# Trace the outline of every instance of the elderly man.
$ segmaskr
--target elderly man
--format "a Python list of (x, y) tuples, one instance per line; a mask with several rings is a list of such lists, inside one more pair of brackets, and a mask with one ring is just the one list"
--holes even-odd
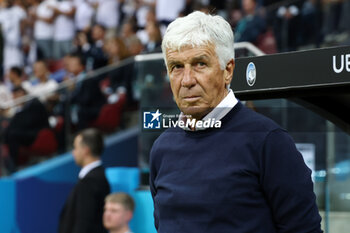
[(274, 122), (245, 107), (235, 96), (233, 91), (229, 89), (235, 64), (234, 58), (233, 33), (228, 23), (219, 16), (211, 16), (197, 11), (185, 17), (177, 19), (169, 25), (163, 40), (162, 47), (174, 97), (177, 104), (182, 113), (179, 120), (202, 121), (213, 119), (221, 122), (220, 128), (210, 128), (196, 127), (196, 124), (181, 128), (177, 127), (168, 129), (156, 140), (151, 151), (150, 184), (154, 205), (155, 226), (159, 233), (198, 232), (262, 233), (303, 232), (321, 233), (320, 224), (321, 219), (316, 205), (310, 171), (306, 166), (291, 137)]

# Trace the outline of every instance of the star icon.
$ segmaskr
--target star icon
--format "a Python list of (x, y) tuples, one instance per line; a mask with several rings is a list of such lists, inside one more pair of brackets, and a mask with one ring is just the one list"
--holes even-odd
[(153, 117), (151, 121), (152, 122), (157, 119), (158, 122), (159, 120), (159, 116), (161, 116), (161, 113), (159, 113), (159, 109), (158, 108), (156, 112), (151, 114)]

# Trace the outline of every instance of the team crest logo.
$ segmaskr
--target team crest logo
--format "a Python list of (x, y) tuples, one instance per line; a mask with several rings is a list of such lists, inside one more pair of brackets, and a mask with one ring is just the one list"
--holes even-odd
[(159, 112), (159, 108), (156, 112), (143, 112), (143, 128), (146, 129), (160, 129), (161, 127), (161, 117), (162, 113)]
[(247, 67), (246, 72), (246, 79), (249, 86), (253, 86), (255, 84), (256, 78), (256, 68), (254, 63), (252, 62), (250, 62)]

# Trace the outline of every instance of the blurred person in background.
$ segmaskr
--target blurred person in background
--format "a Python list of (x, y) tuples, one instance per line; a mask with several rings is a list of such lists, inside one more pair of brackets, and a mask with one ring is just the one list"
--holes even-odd
[(148, 37), (148, 41), (144, 46), (144, 51), (142, 52), (148, 53), (152, 53), (161, 52), (161, 46), (162, 38), (160, 29), (158, 23), (150, 21), (146, 25), (146, 30)]
[[(324, 9), (324, 25), (323, 29), (324, 33), (330, 37), (332, 37), (340, 32), (340, 24), (342, 15), (343, 5), (345, 1), (343, 0), (325, 0), (323, 1)], [(328, 40), (328, 37), (324, 39)], [(346, 13), (349, 14), (349, 12)]]
[[(153, 9), (149, 9), (146, 15), (145, 21), (145, 25), (141, 28), (139, 28), (139, 29), (136, 33), (138, 37), (141, 41), (143, 45), (146, 45), (148, 43), (149, 39), (148, 34), (146, 29), (146, 25), (150, 23), (157, 23), (155, 12), (155, 10)], [(163, 28), (161, 27), (160, 26), (161, 34), (162, 35), (166, 28), (165, 27), (163, 31)]]
[(242, 0), (242, 6), (244, 14), (243, 18), (239, 20), (237, 26), (235, 30), (235, 41), (237, 42), (241, 42), (245, 41), (253, 43), (257, 41), (258, 37), (263, 34), (266, 30), (266, 24), (264, 19), (258, 15), (256, 11), (257, 5), (257, 4), (256, 0)]
[[(5, 130), (5, 138), (4, 142), (8, 145), (9, 153), (9, 159), (6, 163), (7, 168), (10, 173), (16, 171), (18, 163), (19, 150), (21, 146), (29, 146), (33, 143), (37, 136), (40, 130), (46, 128), (50, 128), (48, 120), (48, 114), (46, 109), (44, 105), (36, 98), (20, 103), (15, 109), (15, 115), (11, 118), (8, 126)], [(22, 87), (18, 86), (12, 90), (14, 101), (24, 97), (28, 94)]]
[(21, 87), (27, 91), (28, 92), (30, 91), (32, 84), (28, 81), (23, 79), (23, 69), (20, 67), (14, 66), (13, 68), (12, 66), (8, 72), (8, 77), (10, 82), (9, 85), (10, 86), (9, 89), (11, 90), (17, 87)]
[(91, 42), (89, 36), (91, 30), (87, 31), (89, 32), (81, 31), (77, 31), (75, 35), (75, 37), (73, 41), (73, 46), (72, 53), (83, 53), (83, 46), (86, 44), (90, 44)]
[(128, 41), (134, 37), (137, 37), (136, 33), (138, 30), (136, 23), (134, 19), (130, 19), (126, 21), (122, 24), (121, 31), (121, 36), (124, 40), (127, 45), (128, 45)]
[(79, 180), (69, 195), (64, 205), (60, 216), (58, 233), (63, 233), (104, 233), (108, 232), (104, 229), (102, 220), (104, 204), (105, 197), (110, 193), (110, 187), (105, 175), (105, 171), (102, 165), (101, 158), (104, 148), (104, 143), (102, 134), (97, 129), (89, 128), (78, 133), (74, 140), (73, 149), (72, 154), (76, 164), (82, 168), (79, 173)]
[(14, 0), (4, 0), (2, 3), (3, 8), (0, 12), (0, 23), (2, 30), (2, 35), (4, 40), (3, 51), (3, 67), (5, 74), (12, 66), (23, 66), (23, 53), (21, 47), (21, 36), (23, 35), (25, 22), (27, 15), (24, 9), (20, 6), (16, 5)]
[(94, 14), (95, 14), (95, 10), (93, 6), (93, 2), (90, 0), (74, 0), (74, 3), (76, 10), (74, 18), (75, 23), (75, 27), (78, 32), (82, 31), (86, 33), (89, 32), (92, 26)]
[(321, 41), (322, 41), (321, 26), (322, 24), (321, 1), (317, 0), (306, 0), (303, 4), (301, 10), (301, 24), (302, 26), (300, 30), (300, 40), (301, 45), (305, 45), (310, 44), (312, 43), (316, 45), (316, 47), (320, 47)]
[(116, 38), (112, 38), (108, 39), (104, 45), (104, 50), (108, 57), (108, 64), (118, 64), (120, 61), (125, 59), (129, 57), (129, 52), (123, 40), (119, 37), (114, 37)]
[[(21, 44), (23, 54), (24, 56), (23, 60), (24, 72), (28, 75), (32, 73), (32, 67), (37, 58), (38, 52), (38, 51), (34, 37), (34, 32), (35, 16), (38, 5), (39, 7), (40, 0), (27, 0), (23, 2), (27, 13), (27, 16), (25, 22), (25, 27), (22, 38), (22, 46)], [(18, 0), (21, 1), (23, 0)]]
[(186, 2), (186, 0), (169, 1), (167, 0), (156, 0), (156, 16), (157, 20), (161, 25), (165, 25), (166, 26), (178, 17), (180, 13), (184, 10)]
[[(104, 93), (112, 94), (117, 92), (118, 88), (122, 87), (130, 89), (129, 88), (131, 80), (133, 69), (133, 63), (129, 63), (122, 66), (117, 69), (112, 70), (108, 75), (109, 79), (109, 83), (108, 87), (104, 89)], [(108, 39), (105, 45), (105, 50), (108, 55), (109, 59), (109, 64), (117, 64), (121, 61), (129, 57), (130, 57), (130, 53), (127, 48), (124, 42), (120, 37)]]
[(61, 83), (62, 81), (70, 79), (69, 74), (67, 70), (68, 70), (69, 61), (70, 57), (70, 54), (66, 54), (62, 59), (62, 67), (56, 70), (50, 74), (50, 79), (52, 79), (56, 81), (57, 83)]
[(133, 18), (136, 20), (136, 16), (137, 2), (136, 0), (118, 0), (118, 11), (119, 15), (118, 22), (121, 23), (128, 19)]
[(277, 44), (278, 49), (280, 52), (295, 51), (300, 42), (300, 12), (300, 8), (299, 4), (292, 4), (282, 5), (284, 6), (279, 7), (276, 13), (276, 21), (274, 27), (274, 33), (276, 38)]
[(38, 52), (38, 59), (52, 59), (53, 57), (52, 50), (53, 52), (53, 48), (54, 24), (55, 16), (53, 8), (55, 4), (55, 0), (42, 0), (37, 7), (34, 15), (33, 16), (35, 21), (34, 24), (34, 38), (37, 46)]
[(347, 44), (350, 44), (350, 23), (349, 25), (350, 19), (350, 13), (349, 15), (350, 9), (350, 0), (344, 0), (342, 10), (340, 21), (340, 29), (346, 32), (349, 37), (348, 36), (348, 40)]
[(68, 71), (71, 75), (74, 82), (70, 96), (71, 110), (71, 118), (72, 122), (77, 128), (79, 130), (83, 129), (89, 126), (90, 123), (97, 118), (103, 105), (106, 103), (106, 99), (100, 88), (100, 78), (94, 78), (86, 79), (85, 62), (86, 64), (85, 58), (80, 54), (71, 54), (69, 60)]
[(141, 41), (138, 37), (133, 37), (129, 39), (127, 43), (127, 47), (129, 51), (132, 56), (135, 56), (139, 54), (143, 51), (144, 47)]
[(119, 13), (118, 9), (119, 5), (119, 1), (117, 0), (97, 0), (94, 4), (97, 9), (96, 16), (96, 23), (102, 25), (107, 30), (109, 35), (110, 34), (114, 35), (116, 34), (116, 30), (119, 25)]
[(136, 25), (134, 20), (129, 20), (122, 25), (122, 30), (121, 35), (131, 55), (134, 56), (140, 54), (143, 49), (143, 46), (141, 41), (138, 37), (136, 33), (137, 31), (137, 25)]
[[(149, 16), (148, 15), (150, 11), (153, 11), (155, 13), (155, 10), (156, 0), (136, 0), (136, 13), (135, 13), (137, 21), (137, 25), (139, 29), (144, 29), (146, 26), (148, 19)], [(154, 15), (155, 18), (155, 14)]]
[(78, 43), (81, 47), (81, 51), (86, 58), (86, 69), (88, 72), (92, 70), (93, 70), (106, 66), (108, 61), (107, 55), (106, 55), (104, 49), (103, 51), (104, 42), (106, 35), (106, 28), (102, 25), (98, 24), (94, 24), (92, 28), (91, 33), (91, 39), (92, 39), (91, 43), (89, 42), (87, 34), (83, 32), (78, 33)]
[[(7, 116), (7, 113), (9, 108), (12, 104), (13, 103), (12, 98), (12, 94), (8, 87), (3, 83), (2, 78), (0, 80), (0, 124), (1, 122), (2, 117)], [(2, 135), (1, 137), (0, 135), (0, 141), (1, 139)], [(0, 128), (2, 127), (1, 125)]]
[(111, 233), (132, 233), (129, 227), (129, 223), (133, 216), (135, 205), (133, 198), (129, 195), (125, 193), (114, 193), (110, 194), (105, 198), (105, 202), (103, 218), (103, 223), (105, 228)]
[(53, 55), (54, 59), (59, 59), (63, 58), (66, 54), (70, 53), (72, 49), (72, 45), (75, 34), (75, 30), (74, 17), (76, 9), (72, 1), (73, 0), (63, 0), (55, 3), (54, 6), (49, 6), (54, 12), (55, 17), (54, 24), (54, 32), (53, 41), (54, 39)]
[(50, 73), (44, 60), (39, 60), (37, 61), (36, 61), (33, 67), (34, 73), (34, 77), (35, 79), (31, 88), (30, 89), (29, 93), (34, 96), (38, 97), (43, 103), (47, 102), (47, 100), (51, 100), (53, 101), (57, 99), (58, 97), (55, 93), (58, 87), (58, 83), (54, 80), (50, 78)]

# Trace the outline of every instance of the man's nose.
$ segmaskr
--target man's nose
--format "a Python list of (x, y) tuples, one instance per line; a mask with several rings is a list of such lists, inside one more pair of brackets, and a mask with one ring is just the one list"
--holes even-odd
[(193, 71), (191, 66), (185, 66), (184, 69), (183, 77), (181, 81), (181, 86), (188, 88), (189, 88), (193, 87), (196, 83), (195, 75)]

